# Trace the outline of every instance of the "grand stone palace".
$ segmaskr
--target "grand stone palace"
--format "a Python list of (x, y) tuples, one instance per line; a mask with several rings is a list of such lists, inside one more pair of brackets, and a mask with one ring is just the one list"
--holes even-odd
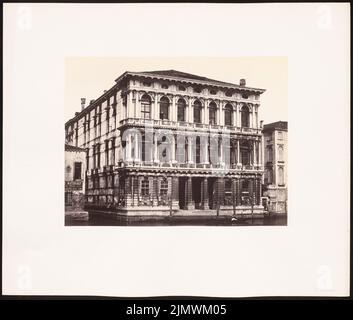
[(126, 72), (116, 79), (114, 86), (86, 105), (85, 99), (81, 98), (81, 111), (65, 123), (66, 144), (86, 150), (85, 179), (85, 209), (91, 212), (121, 216), (211, 215), (244, 215), (252, 213), (261, 216), (264, 211), (261, 201), (261, 182), (263, 178), (263, 141), (259, 118), (260, 95), (266, 90), (247, 86), (245, 79), (240, 79), (239, 84), (228, 83), (173, 70), (141, 72)]

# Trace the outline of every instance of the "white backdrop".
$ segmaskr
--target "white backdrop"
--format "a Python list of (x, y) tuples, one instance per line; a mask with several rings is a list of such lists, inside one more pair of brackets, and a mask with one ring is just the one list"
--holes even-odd
[[(349, 295), (349, 166), (350, 162), (349, 119), (350, 113), (349, 4), (176, 4), (172, 5), (156, 4), (4, 4), (4, 63), (3, 270), (3, 294), (21, 294), (143, 296), (166, 295), (228, 296), (295, 295)], [(64, 121), (65, 57), (160, 57), (177, 56), (211, 57), (288, 56), (289, 182), (289, 226), (274, 227), (64, 227)]]

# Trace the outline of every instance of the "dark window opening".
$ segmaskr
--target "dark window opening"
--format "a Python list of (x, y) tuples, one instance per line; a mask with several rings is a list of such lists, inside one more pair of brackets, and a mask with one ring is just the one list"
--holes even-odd
[(209, 108), (209, 123), (213, 125), (216, 124), (216, 113), (217, 107), (215, 103), (213, 102), (211, 102)]
[(231, 126), (233, 123), (233, 115), (232, 106), (228, 105), (226, 105), (224, 113), (224, 118), (225, 116), (224, 122), (226, 126)]
[(247, 106), (243, 106), (241, 110), (241, 123), (242, 127), (249, 127), (249, 110)]
[(195, 101), (194, 106), (194, 113), (193, 111), (194, 117), (194, 122), (197, 123), (201, 123), (201, 110), (202, 106), (201, 105), (201, 101), (200, 103), (197, 99), (197, 101)]
[(149, 96), (145, 94), (141, 99), (141, 117), (144, 119), (150, 119), (151, 117), (151, 100)]
[(160, 120), (169, 119), (169, 105), (170, 105), (169, 101), (167, 97), (162, 97), (160, 101)]
[(80, 162), (75, 162), (74, 165), (74, 180), (82, 179), (81, 178), (82, 163)]
[(179, 99), (177, 103), (178, 117), (178, 121), (185, 121), (185, 115), (186, 103), (184, 99)]

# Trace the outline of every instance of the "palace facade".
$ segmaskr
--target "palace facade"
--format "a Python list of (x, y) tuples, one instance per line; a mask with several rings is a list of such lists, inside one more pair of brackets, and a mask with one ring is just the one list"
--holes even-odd
[(264, 210), (261, 202), (263, 173), (262, 130), (259, 124), (260, 95), (266, 90), (247, 86), (244, 78), (237, 84), (228, 83), (173, 70), (143, 72), (125, 72), (115, 80), (115, 85), (87, 105), (85, 99), (81, 99), (81, 110), (65, 124), (66, 144), (86, 149), (86, 209), (93, 212), (111, 214), (119, 216), (144, 216), (191, 215), (203, 214), (212, 215), (242, 215), (251, 214), (262, 215)]

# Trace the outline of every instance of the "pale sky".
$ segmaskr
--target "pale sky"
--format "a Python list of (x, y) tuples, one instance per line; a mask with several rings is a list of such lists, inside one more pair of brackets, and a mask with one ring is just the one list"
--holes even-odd
[(218, 80), (238, 84), (241, 78), (245, 78), (247, 86), (251, 87), (267, 89), (260, 97), (260, 115), (259, 120), (264, 120), (264, 124), (272, 122), (289, 120), (287, 107), (288, 99), (288, 76), (287, 57), (241, 57), (237, 58), (227, 57), (212, 58), (204, 57), (149, 57), (143, 58), (135, 57), (131, 58), (123, 57), (74, 57), (65, 59), (65, 122), (73, 117), (75, 112), (80, 110), (80, 97), (86, 97), (86, 104), (92, 99), (96, 99), (106, 90), (110, 89), (114, 84), (114, 80), (126, 71), (143, 71), (166, 70), (172, 69)]

